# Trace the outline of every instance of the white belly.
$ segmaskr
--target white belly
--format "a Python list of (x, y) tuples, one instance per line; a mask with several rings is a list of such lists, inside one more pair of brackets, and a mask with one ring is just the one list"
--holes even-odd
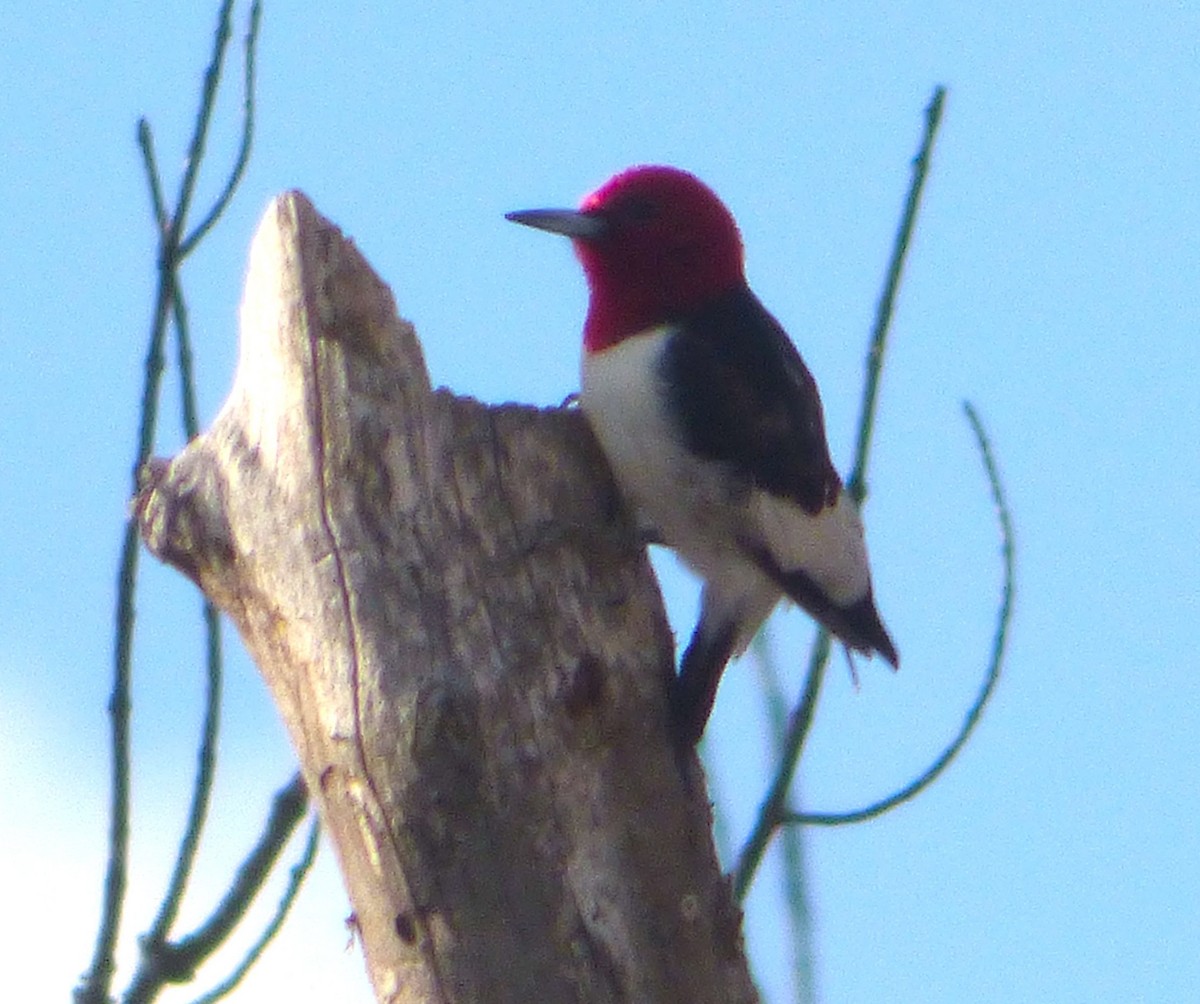
[(664, 542), (704, 579), (711, 589), (734, 605), (754, 594), (756, 607), (762, 607), (764, 591), (772, 596), (762, 616), (773, 606), (780, 593), (735, 544), (748, 511), (729, 497), (730, 482), (715, 464), (699, 461), (685, 448), (664, 407), (665, 398), (659, 382), (659, 360), (670, 329), (658, 327), (601, 352), (584, 355), (581, 378), (581, 406), (608, 459), (623, 493), (640, 518), (654, 527)]

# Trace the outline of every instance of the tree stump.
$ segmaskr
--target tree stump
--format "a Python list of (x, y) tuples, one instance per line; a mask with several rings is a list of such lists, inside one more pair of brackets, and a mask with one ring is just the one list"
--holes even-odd
[(184, 572), (233, 620), (272, 692), (340, 861), (376, 995), (386, 1002), (639, 1002), (751, 1002), (757, 1000), (742, 951), (739, 912), (715, 859), (708, 803), (694, 753), (677, 751), (668, 736), (666, 694), (674, 649), (653, 575), (585, 421), (577, 410), (486, 405), (431, 388), (413, 328), (399, 318), (390, 292), (351, 243), (298, 192), (273, 200), (253, 242), (241, 318), (240, 358), (233, 388), (214, 425), (172, 460), (148, 464), (136, 504), (142, 535), (153, 554)]

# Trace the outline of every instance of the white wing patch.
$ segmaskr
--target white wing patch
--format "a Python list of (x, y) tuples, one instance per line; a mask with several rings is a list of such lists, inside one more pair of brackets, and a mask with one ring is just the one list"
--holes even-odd
[(809, 515), (794, 503), (759, 490), (751, 500), (751, 520), (759, 538), (782, 570), (803, 572), (816, 583), (837, 606), (848, 606), (862, 599), (870, 588), (870, 576), (861, 518), (856, 505), (844, 490), (834, 506), (825, 509), (815, 517)]

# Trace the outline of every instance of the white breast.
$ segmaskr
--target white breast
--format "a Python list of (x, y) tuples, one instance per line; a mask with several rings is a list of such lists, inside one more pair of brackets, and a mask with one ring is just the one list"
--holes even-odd
[(581, 378), (581, 406), (606, 455), (624, 495), (641, 519), (653, 526), (661, 538), (721, 596), (738, 606), (734, 598), (755, 594), (755, 607), (761, 607), (763, 591), (778, 593), (735, 544), (747, 515), (744, 505), (731, 505), (729, 480), (717, 464), (700, 461), (686, 449), (667, 410), (659, 363), (671, 329), (659, 326), (600, 352), (584, 354)]
[(670, 495), (672, 475), (685, 461), (684, 451), (665, 411), (658, 366), (670, 331), (660, 327), (627, 339), (601, 352), (585, 353), (581, 373), (581, 406), (607, 457), (628, 500), (647, 515), (662, 508), (664, 495)]

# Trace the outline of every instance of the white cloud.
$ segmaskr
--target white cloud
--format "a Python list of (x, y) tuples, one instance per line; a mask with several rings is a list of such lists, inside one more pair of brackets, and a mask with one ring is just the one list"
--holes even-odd
[[(0, 883), (6, 907), (0, 911), (0, 942), (5, 948), (5, 998), (30, 1002), (67, 1000), (90, 958), (99, 916), (107, 824), (95, 786), (96, 762), (75, 752), (81, 745), (49, 708), (39, 708), (14, 686), (0, 690), (0, 793)], [(325, 846), (283, 929), (233, 999), (326, 999), (367, 1004), (373, 1000), (358, 946), (346, 951), (348, 937), (343, 924), (348, 908), (332, 852)], [(124, 988), (135, 963), (136, 939), (154, 913), (179, 837), (186, 792), (147, 793), (135, 800), (129, 886), (115, 989)], [(269, 791), (287, 775), (271, 778), (240, 773), (254, 764), (238, 764), (240, 776), (223, 786), (214, 804), (212, 838), (205, 843), (177, 934), (200, 919), (222, 893), (225, 881), (254, 838), (268, 799), (253, 788)], [(304, 835), (302, 828), (284, 860), (284, 867), (248, 918), (245, 934), (215, 958), (195, 984), (163, 994), (165, 1004), (190, 1000), (226, 976), (269, 916)], [(236, 815), (245, 817), (240, 828), (229, 824)], [(266, 768), (279, 775), (279, 763)]]

